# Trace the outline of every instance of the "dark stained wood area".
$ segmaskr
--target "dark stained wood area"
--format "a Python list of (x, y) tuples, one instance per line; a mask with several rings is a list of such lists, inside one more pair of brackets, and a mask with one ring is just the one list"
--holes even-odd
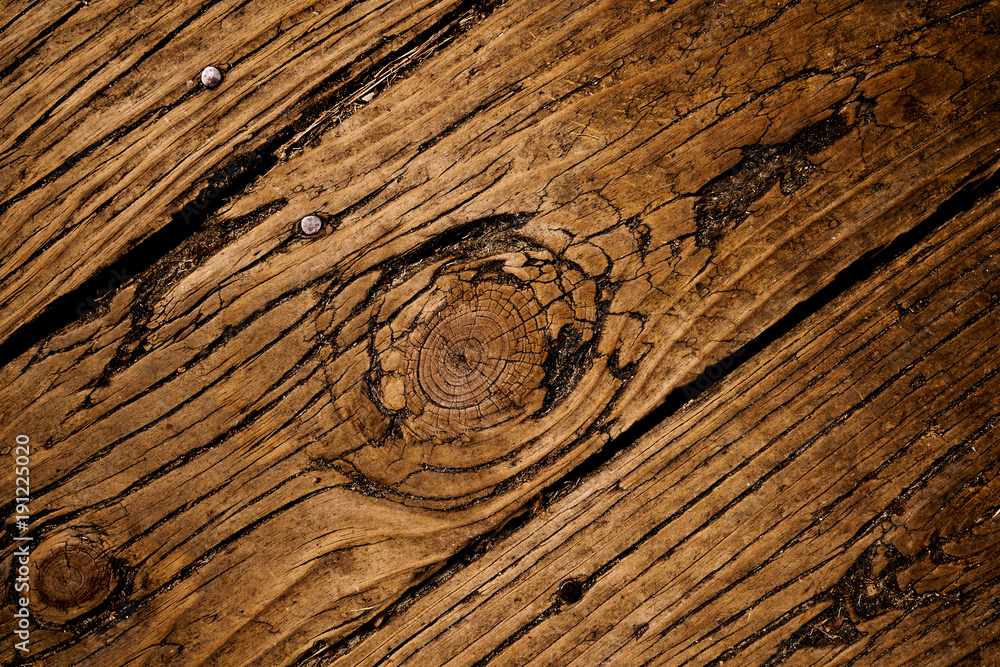
[[(0, 538), (0, 664), (67, 666), (644, 665), (992, 665), (1000, 655), (1000, 483), (998, 479), (1000, 238), (1000, 1), (577, 1), (101, 2), (15, 1), (0, 20), (0, 484), (5, 511)], [(219, 85), (200, 76), (211, 64), (223, 75)]]

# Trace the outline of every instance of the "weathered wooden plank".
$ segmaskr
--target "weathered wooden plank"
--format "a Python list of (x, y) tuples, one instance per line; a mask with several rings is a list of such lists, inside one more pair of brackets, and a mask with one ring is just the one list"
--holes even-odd
[[(886, 13), (878, 2), (817, 7), (596, 2), (507, 4), (299, 153), (288, 153), (193, 236), (118, 294), (104, 312), (38, 345), (0, 372), (8, 393), (0, 414), (6, 444), (21, 432), (37, 443), (32, 465), (36, 563), (91, 562), (93, 587), (84, 598), (60, 592), (58, 571), (34, 583), (49, 596), (33, 638), (36, 660), (112, 664), (290, 664), (317, 642), (344, 637), (471, 540), (501, 524), (545, 488), (649, 411), (705, 364), (755, 336), (864, 253), (911, 229), (961, 188), (989, 174), (996, 154), (998, 39), (985, 28), (996, 12), (994, 3), (950, 3)], [(304, 237), (295, 226), (307, 212), (324, 218), (322, 233)], [(246, 120), (229, 113), (220, 123), (235, 137)], [(7, 529), (4, 566), (13, 549)]]
[[(1000, 412), (1000, 335), (997, 327), (1000, 296), (1000, 197), (993, 196), (810, 318), (646, 436), (469, 565), (448, 572), (362, 640), (344, 641), (338, 659), (316, 658), (315, 665), (672, 665), (953, 664), (970, 655), (984, 665), (1000, 656), (1000, 611), (996, 608), (1000, 568)], [(559, 600), (558, 585), (569, 578), (580, 581), (584, 594), (576, 605)]]
[[(159, 244), (189, 235), (206, 215), (240, 192), (277, 159), (276, 151), (314, 121), (321, 108), (348, 102), (356, 82), (370, 78), (373, 69), (444, 20), (448, 22), (459, 3), (428, 0), (404, 3), (331, 1), (282, 3), (254, 0), (247, 2), (176, 2), (167, 7), (152, 1), (125, 3), (35, 2), (16, 14), (0, 33), (0, 114), (5, 120), (0, 131), (0, 305), (0, 342), (60, 297), (70, 294), (99, 270), (115, 265), (121, 274), (140, 269), (118, 264), (127, 250), (160, 231)], [(208, 91), (197, 81), (202, 67), (217, 64), (226, 74), (221, 87)], [(73, 313), (80, 301), (108, 291), (105, 283), (58, 307)]]

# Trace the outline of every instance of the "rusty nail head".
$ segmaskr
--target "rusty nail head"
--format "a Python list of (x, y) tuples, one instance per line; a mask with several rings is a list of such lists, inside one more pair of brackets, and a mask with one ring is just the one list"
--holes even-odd
[(303, 217), (300, 223), (300, 227), (303, 233), (307, 235), (313, 235), (320, 231), (322, 225), (322, 221), (317, 215), (308, 215)]
[(201, 81), (205, 87), (211, 89), (217, 87), (221, 82), (223, 77), (221, 71), (217, 68), (213, 66), (207, 66), (202, 71), (200, 77)]
[(581, 583), (573, 579), (568, 579), (561, 582), (557, 590), (557, 597), (563, 602), (567, 604), (572, 604), (578, 602), (582, 595), (582, 588)]

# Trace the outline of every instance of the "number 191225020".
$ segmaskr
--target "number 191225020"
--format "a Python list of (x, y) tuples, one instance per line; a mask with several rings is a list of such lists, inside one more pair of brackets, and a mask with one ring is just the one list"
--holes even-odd
[(18, 435), (16, 439), (17, 445), (14, 452), (15, 456), (15, 499), (16, 503), (15, 512), (15, 521), (20, 522), (27, 522), (29, 518), (29, 512), (28, 505), (30, 497), (30, 472), (29, 468), (30, 462), (30, 439), (25, 435)]

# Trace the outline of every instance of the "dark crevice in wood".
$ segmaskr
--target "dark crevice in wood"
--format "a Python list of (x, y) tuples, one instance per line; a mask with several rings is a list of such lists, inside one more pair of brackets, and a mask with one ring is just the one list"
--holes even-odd
[(695, 239), (698, 246), (713, 248), (722, 237), (749, 217), (751, 206), (762, 197), (778, 182), (782, 195), (789, 196), (806, 183), (810, 173), (817, 167), (809, 158), (844, 136), (852, 128), (839, 111), (834, 115), (807, 127), (789, 141), (780, 144), (748, 146), (743, 148), (740, 162), (723, 174), (710, 181), (697, 192), (695, 207), (697, 231)]
[[(207, 219), (234, 196), (246, 190), (274, 165), (275, 159), (267, 160), (270, 152), (258, 150), (255, 154), (236, 158), (209, 177), (209, 185), (203, 188), (195, 199), (187, 204), (158, 230), (120, 257), (118, 261), (85, 282), (79, 287), (55, 299), (33, 320), (21, 326), (6, 340), (0, 344), (0, 366), (8, 364), (36, 344), (49, 338), (57, 332), (94, 311), (85, 307), (94, 295), (113, 285), (121, 286), (122, 275), (139, 274), (155, 266), (166, 255), (191, 238)], [(156, 277), (144, 276), (148, 281)]]
[(585, 367), (582, 361), (591, 358), (594, 345), (598, 337), (594, 337), (585, 345), (582, 340), (582, 333), (572, 326), (561, 329), (543, 365), (546, 375), (547, 392), (537, 416), (541, 416), (548, 413), (556, 403), (568, 396), (583, 374)]

